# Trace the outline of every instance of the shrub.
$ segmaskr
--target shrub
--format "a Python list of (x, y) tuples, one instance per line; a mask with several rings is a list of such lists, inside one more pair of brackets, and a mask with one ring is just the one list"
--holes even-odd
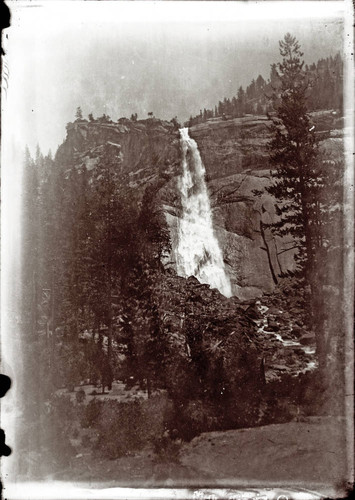
[(103, 406), (104, 402), (93, 399), (88, 404), (85, 408), (81, 416), (81, 426), (84, 428), (96, 427), (100, 420)]
[(82, 436), (81, 443), (83, 447), (91, 447), (92, 445), (92, 440), (91, 440), (89, 435), (85, 434)]
[(173, 410), (173, 403), (168, 397), (166, 393), (162, 392), (157, 394), (153, 394), (152, 397), (142, 403), (142, 414), (147, 427), (146, 431), (148, 440), (153, 441), (157, 436), (161, 436), (170, 427), (169, 424), (172, 420)]
[(84, 390), (83, 389), (79, 389), (81, 390), (77, 391), (75, 396), (76, 398), (77, 403), (83, 403), (86, 397), (86, 394)]
[(179, 456), (181, 444), (177, 441), (170, 438), (170, 436), (165, 433), (161, 436), (155, 437), (152, 441), (154, 454), (157, 462), (161, 462), (176, 463), (179, 461)]
[(182, 440), (189, 441), (202, 432), (206, 432), (212, 430), (216, 430), (220, 428), (219, 421), (215, 408), (211, 403), (205, 400), (192, 400), (184, 404), (176, 405), (173, 417), (169, 423), (170, 429), (176, 429), (177, 434)]
[(91, 444), (95, 450), (99, 452), (101, 456), (111, 459), (115, 459), (139, 450), (150, 443), (154, 443), (158, 436), (162, 436), (166, 430), (172, 414), (172, 403), (164, 392), (163, 392), (152, 396), (149, 400), (138, 399), (131, 401), (91, 401), (86, 407), (82, 407), (81, 423), (82, 427), (95, 429), (97, 438), (90, 443), (86, 440), (86, 445)]
[(96, 447), (101, 453), (104, 456), (111, 459), (115, 459), (134, 451), (141, 449), (148, 441), (148, 427), (142, 411), (142, 404), (139, 400), (129, 402), (106, 402), (102, 412), (101, 418), (98, 427), (98, 439), (96, 443)]

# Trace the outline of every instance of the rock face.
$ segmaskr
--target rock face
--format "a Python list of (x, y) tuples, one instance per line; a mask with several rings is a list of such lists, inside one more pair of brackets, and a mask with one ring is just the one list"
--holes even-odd
[(269, 132), (270, 121), (264, 116), (260, 116), (246, 115), (245, 117), (228, 120), (223, 120), (203, 123), (190, 128), (190, 135), (198, 143), (202, 159), (205, 165), (208, 176), (212, 179), (223, 177), (243, 172), (249, 169), (253, 170), (267, 167), (267, 144), (270, 138), (270, 130)]
[[(310, 493), (310, 498), (333, 496), (338, 497), (334, 490), (339, 490), (339, 498), (343, 495), (341, 479), (345, 469), (345, 458), (332, 451), (345, 447), (344, 419), (337, 417), (310, 417), (302, 421), (263, 426), (251, 429), (232, 430), (221, 432), (206, 433), (197, 437), (183, 448), (181, 455), (181, 461), (185, 466), (198, 471), (195, 476), (199, 476), (199, 471), (209, 474), (215, 480), (224, 481), (236, 488), (243, 486), (248, 480), (248, 488), (255, 488), (254, 496), (262, 498), (265, 493), (258, 493), (257, 487), (261, 484), (281, 485), (279, 498), (292, 498), (299, 487), (312, 489), (314, 493)], [(292, 492), (287, 493), (286, 485), (292, 485)]]
[[(274, 199), (265, 193), (257, 195), (255, 191), (262, 191), (270, 182), (267, 145), (270, 140), (269, 120), (264, 116), (248, 116), (227, 120), (214, 120), (189, 128), (189, 135), (196, 141), (206, 169), (206, 175), (213, 213), (214, 228), (222, 250), (227, 272), (232, 282), (232, 293), (243, 299), (255, 298), (273, 290), (280, 273), (294, 268), (294, 245), (291, 237), (274, 237), (266, 225), (276, 219)], [(135, 122), (123, 118), (116, 123), (104, 123), (81, 120), (68, 124), (66, 141), (59, 148), (57, 154), (61, 161), (75, 162), (78, 166), (84, 164), (88, 170), (94, 168), (100, 146), (108, 143), (116, 148), (122, 167), (128, 175), (130, 185), (143, 192), (148, 183), (159, 182), (160, 189), (157, 196), (164, 209), (171, 234), (173, 250), (177, 243), (177, 228), (182, 208), (176, 182), (181, 172), (181, 151), (178, 129), (170, 122), (151, 118)], [(320, 120), (322, 133), (326, 122), (329, 138), (322, 143), (325, 150), (341, 150), (342, 138), (338, 130), (330, 130), (331, 126), (340, 127), (341, 123), (333, 123), (331, 112), (323, 112), (314, 116), (315, 123)], [(174, 251), (169, 260), (174, 266)]]
[(98, 148), (107, 143), (116, 148), (120, 157), (122, 169), (129, 174), (131, 186), (144, 188), (147, 183), (155, 179), (160, 175), (170, 175), (179, 168), (181, 156), (180, 152), (179, 135), (177, 130), (172, 123), (152, 118), (136, 122), (126, 120), (122, 123), (110, 123), (90, 122), (83, 120), (67, 124), (67, 136), (65, 141), (58, 149), (56, 157), (63, 163), (66, 159), (69, 162), (74, 160), (77, 166), (84, 163), (88, 170), (93, 169), (98, 153)]

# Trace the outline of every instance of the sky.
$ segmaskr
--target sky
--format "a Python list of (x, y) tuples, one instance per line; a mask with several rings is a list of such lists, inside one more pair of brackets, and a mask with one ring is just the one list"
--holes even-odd
[(342, 2), (127, 2), (88, 2), (63, 0), (59, 2), (8, 2), (12, 13), (12, 25), (6, 32), (6, 64), (9, 71), (9, 81), (5, 99), (5, 121), (19, 144), (28, 145), (33, 153), (37, 143), (45, 154), (50, 148), (53, 153), (65, 137), (65, 124), (75, 119), (75, 110), (80, 105), (85, 117), (91, 112), (96, 116), (106, 113), (114, 120), (138, 112), (138, 118), (146, 118), (148, 112), (153, 112), (155, 116), (169, 120), (176, 115), (181, 122), (198, 113), (201, 108), (211, 108), (225, 97), (233, 97), (240, 85), (246, 86), (260, 74), (267, 80), (272, 62), (280, 60), (278, 42), (288, 30), (300, 40), (306, 64), (343, 51)]

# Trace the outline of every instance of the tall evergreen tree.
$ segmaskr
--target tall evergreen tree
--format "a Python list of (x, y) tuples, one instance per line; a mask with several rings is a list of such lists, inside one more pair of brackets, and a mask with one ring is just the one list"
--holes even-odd
[(238, 110), (237, 112), (238, 116), (243, 116), (243, 115), (245, 111), (245, 93), (242, 86), (240, 86), (238, 90), (237, 97), (237, 102)]
[(83, 116), (82, 111), (80, 105), (79, 108), (78, 106), (76, 110), (76, 114), (75, 116), (77, 120), (82, 120), (83, 118)]
[[(298, 250), (296, 257), (297, 265), (297, 274), (301, 279), (308, 294), (304, 304), (308, 306), (308, 319), (314, 327), (319, 310), (316, 306), (319, 295), (317, 289), (319, 268), (316, 258), (321, 241), (318, 236), (319, 228), (322, 223), (319, 207), (319, 191), (324, 182), (317, 158), (318, 150), (314, 129), (311, 125), (306, 103), (308, 83), (303, 68), (302, 54), (298, 41), (288, 33), (280, 43), (280, 53), (283, 58), (282, 62), (277, 64), (277, 70), (281, 85), (279, 95), (274, 96), (276, 116), (274, 117), (272, 126), (273, 138), (269, 146), (273, 181), (267, 191), (277, 199), (277, 213), (279, 217), (278, 221), (272, 224), (272, 230), (279, 235), (292, 235), (296, 243)], [(322, 351), (321, 346), (321, 329), (316, 329), (319, 335), (318, 354)]]

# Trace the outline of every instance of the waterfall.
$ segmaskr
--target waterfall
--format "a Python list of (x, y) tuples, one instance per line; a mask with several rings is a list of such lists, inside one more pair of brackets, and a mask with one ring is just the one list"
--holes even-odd
[(196, 142), (188, 136), (188, 128), (181, 128), (180, 133), (183, 156), (182, 161), (183, 172), (178, 181), (178, 187), (181, 195), (182, 215), (178, 224), (178, 243), (175, 250), (175, 255), (178, 275), (185, 277), (194, 276), (202, 283), (209, 284), (212, 288), (216, 288), (228, 298), (232, 295), (230, 281), (225, 271), (222, 252), (213, 229), (211, 206), (205, 179), (205, 171)]

